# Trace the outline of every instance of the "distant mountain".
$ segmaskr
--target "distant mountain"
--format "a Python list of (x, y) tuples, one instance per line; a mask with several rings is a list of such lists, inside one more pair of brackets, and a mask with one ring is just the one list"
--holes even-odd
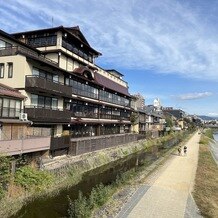
[(198, 115), (198, 117), (202, 119), (207, 121), (208, 120), (218, 120), (218, 117), (214, 117), (202, 115)]

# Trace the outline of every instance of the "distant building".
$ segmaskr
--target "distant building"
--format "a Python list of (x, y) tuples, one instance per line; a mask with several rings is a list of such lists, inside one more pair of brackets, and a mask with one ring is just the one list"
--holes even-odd
[(161, 103), (159, 98), (155, 98), (157, 99), (154, 99), (154, 103), (153, 104), (156, 109), (156, 111), (160, 111), (161, 109)]
[(137, 108), (142, 109), (144, 108), (145, 104), (145, 98), (139, 93), (133, 95), (136, 99), (135, 104)]
[(184, 111), (180, 109), (175, 109), (172, 107), (165, 107), (167, 108), (163, 108), (163, 112), (166, 113), (173, 115), (173, 117), (177, 118), (176, 119), (176, 123), (175, 127), (181, 127), (179, 128), (184, 129), (185, 125), (184, 120), (184, 118), (186, 115)]

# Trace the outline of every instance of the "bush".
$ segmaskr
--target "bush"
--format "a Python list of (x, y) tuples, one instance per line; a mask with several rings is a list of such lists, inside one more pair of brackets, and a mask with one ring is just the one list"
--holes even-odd
[(10, 163), (11, 159), (8, 157), (4, 156), (0, 156), (0, 201), (4, 196), (4, 192), (10, 179)]
[(34, 169), (29, 166), (26, 166), (19, 168), (15, 174), (15, 183), (23, 187), (27, 190), (37, 189), (40, 190), (44, 187), (46, 187), (52, 183), (53, 179), (52, 175), (47, 172)]
[(68, 197), (69, 204), (68, 211), (68, 217), (71, 218), (85, 218), (90, 217), (91, 213), (90, 205), (89, 204), (89, 200), (84, 196), (83, 195), (81, 191), (79, 191), (79, 193), (78, 198), (74, 201), (70, 201), (72, 200)]

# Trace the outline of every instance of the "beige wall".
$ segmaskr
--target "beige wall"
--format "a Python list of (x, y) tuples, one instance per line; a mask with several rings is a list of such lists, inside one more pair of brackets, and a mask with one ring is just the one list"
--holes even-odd
[[(28, 75), (30, 72), (30, 70), (25, 57), (21, 55), (17, 55), (15, 56), (6, 56), (0, 57), (0, 63), (4, 63), (5, 64), (4, 77), (5, 78), (0, 78), (0, 83), (2, 83), (11, 87), (16, 88), (24, 88), (25, 86), (25, 75)], [(13, 76), (12, 78), (8, 78), (8, 62), (12, 62), (13, 64)]]
[(134, 124), (132, 125), (131, 126), (131, 132), (139, 133), (139, 124)]
[(50, 53), (46, 55), (46, 58), (50, 58), (49, 59), (58, 63), (58, 53)]

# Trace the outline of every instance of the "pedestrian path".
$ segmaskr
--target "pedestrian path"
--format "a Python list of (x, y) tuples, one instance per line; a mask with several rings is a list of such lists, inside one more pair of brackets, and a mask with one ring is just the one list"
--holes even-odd
[(200, 135), (196, 133), (186, 144), (188, 151), (186, 157), (182, 151), (182, 156), (174, 155), (171, 160), (167, 162), (157, 179), (151, 183), (148, 179), (137, 191), (131, 198), (129, 202), (124, 206), (120, 212), (117, 217), (122, 218), (126, 217), (133, 218), (167, 218), (200, 217), (197, 213), (193, 213), (193, 210), (196, 211), (196, 207), (194, 203), (190, 194), (192, 190), (194, 184), (194, 180), (197, 167), (199, 142)]

